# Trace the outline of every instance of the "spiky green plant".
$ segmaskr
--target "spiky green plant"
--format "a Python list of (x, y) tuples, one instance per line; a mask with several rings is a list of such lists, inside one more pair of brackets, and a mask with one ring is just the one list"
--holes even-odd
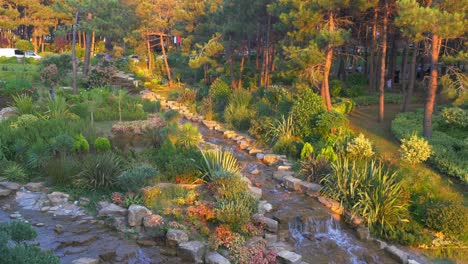
[(235, 157), (231, 151), (222, 149), (218, 149), (213, 151), (202, 152), (204, 163), (200, 169), (202, 174), (201, 179), (207, 182), (210, 182), (217, 178), (222, 177), (227, 177), (230, 175), (235, 175), (239, 173), (241, 169)]
[(124, 170), (124, 165), (122, 159), (116, 155), (111, 152), (106, 153), (97, 155), (90, 156), (85, 159), (83, 163), (82, 170), (79, 176), (90, 188), (95, 189), (111, 188), (115, 186), (118, 178)]
[(186, 148), (195, 147), (202, 139), (201, 135), (198, 130), (198, 127), (193, 125), (189, 123), (185, 123), (179, 131), (178, 130), (177, 137), (177, 144), (185, 147)]
[(12, 97), (14, 102), (14, 104), (13, 104), (18, 110), (18, 111), (21, 115), (26, 114), (31, 114), (31, 115), (35, 113), (35, 108), (32, 97), (31, 96), (22, 94), (23, 95), (15, 95)]
[(322, 193), (339, 201), (349, 210), (353, 213), (362, 215), (366, 220), (370, 228), (373, 232), (380, 233), (388, 229), (392, 230), (394, 225), (403, 220), (407, 210), (408, 204), (403, 198), (404, 189), (397, 173), (388, 171), (380, 161), (371, 160), (363, 161), (350, 160), (340, 155), (337, 160), (332, 163), (332, 173), (326, 176), (322, 181), (324, 185)]
[(277, 120), (275, 120), (269, 124), (269, 130), (267, 133), (267, 137), (272, 144), (279, 140), (281, 138), (286, 140), (290, 140), (294, 139), (296, 135), (295, 132), (293, 116), (291, 113), (286, 117), (282, 114), (281, 119)]
[(49, 118), (55, 119), (62, 118), (66, 117), (70, 115), (69, 106), (66, 101), (64, 97), (60, 96), (56, 96), (55, 99), (50, 99), (48, 102), (47, 107), (47, 111), (46, 113)]

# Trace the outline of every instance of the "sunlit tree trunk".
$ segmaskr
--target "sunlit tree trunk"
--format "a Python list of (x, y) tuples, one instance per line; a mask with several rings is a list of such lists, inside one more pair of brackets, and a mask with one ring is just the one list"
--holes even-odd
[(437, 89), (438, 79), (437, 81), (438, 75), (438, 61), (442, 39), (435, 33), (432, 37), (431, 60), (431, 68), (429, 85), (428, 89), (428, 93), (425, 106), (423, 126), (423, 131), (424, 137), (428, 138), (432, 136), (432, 115), (434, 111), (435, 101)]
[(372, 39), (370, 56), (369, 63), (369, 83), (370, 81), (369, 90), (373, 92), (374, 92), (376, 85), (376, 63), (375, 54), (377, 38), (377, 25), (378, 11), (377, 7), (374, 11), (374, 15), (372, 31)]
[(378, 121), (381, 122), (384, 120), (384, 98), (385, 80), (386, 58), (387, 41), (388, 27), (388, 0), (385, 0), (385, 12), (383, 21), (382, 44), (381, 60), (380, 71), (379, 96), (379, 110)]
[[(325, 61), (323, 73), (323, 79), (321, 87), (321, 95), (328, 111), (332, 109), (330, 94), (329, 91), (329, 77), (332, 64), (333, 56), (333, 49), (334, 47), (332, 42), (331, 42), (327, 45), (325, 57)], [(331, 34), (335, 29), (335, 26), (334, 15), (335, 14), (331, 13), (329, 15), (329, 27), (328, 29)]]
[(76, 94), (78, 93), (77, 82), (77, 76), (78, 68), (76, 54), (76, 47), (77, 35), (76, 37), (77, 32), (78, 20), (79, 11), (77, 11), (75, 15), (75, 20), (73, 25), (72, 36), (72, 63), (73, 79), (73, 83), (72, 85), (73, 89), (73, 93)]
[(419, 42), (415, 42), (414, 44), (414, 48), (413, 53), (411, 59), (410, 65), (408, 86), (406, 90), (404, 102), (402, 110), (403, 112), (408, 111), (408, 110), (411, 100), (413, 94), (415, 81), (416, 77), (416, 64), (419, 51)]
[(90, 59), (91, 53), (91, 46), (92, 39), (91, 41), (92, 35), (92, 34), (88, 32), (87, 32), (85, 36), (86, 45), (85, 52), (85, 56), (83, 66), (83, 74), (84, 76), (88, 76), (89, 70)]
[(148, 70), (151, 71), (153, 70), (153, 58), (151, 50), (150, 36), (148, 32), (146, 35), (146, 46), (147, 50), (148, 66)]
[(169, 66), (165, 49), (164, 42), (164, 38), (162, 34), (160, 36), (160, 44), (162, 49), (163, 57), (166, 69), (169, 85), (169, 87), (172, 87), (172, 82), (171, 71)]

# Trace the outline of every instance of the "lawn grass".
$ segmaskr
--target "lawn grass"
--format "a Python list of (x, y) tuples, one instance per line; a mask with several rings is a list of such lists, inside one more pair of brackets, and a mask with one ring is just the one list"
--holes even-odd
[(17, 63), (19, 64), (1, 64), (0, 69), (0, 80), (9, 82), (14, 81), (22, 80), (26, 80), (32, 83), (33, 85), (40, 84), (40, 77), (38, 69), (39, 65), (33, 64), (23, 64)]
[[(468, 196), (467, 187), (457, 183), (450, 178), (440, 174), (425, 164), (420, 164), (412, 165), (401, 162), (399, 158), (399, 143), (393, 135), (391, 131), (391, 122), (400, 111), (400, 105), (386, 105), (384, 121), (380, 123), (377, 121), (378, 105), (356, 108), (349, 116), (351, 129), (358, 133), (362, 133), (371, 140), (374, 144), (376, 152), (391, 166), (398, 169), (403, 177), (406, 186), (411, 186), (413, 193), (429, 198), (440, 198), (450, 200), (459, 200), (463, 201), (464, 205), (468, 206)], [(421, 107), (421, 105), (413, 105), (412, 110)]]

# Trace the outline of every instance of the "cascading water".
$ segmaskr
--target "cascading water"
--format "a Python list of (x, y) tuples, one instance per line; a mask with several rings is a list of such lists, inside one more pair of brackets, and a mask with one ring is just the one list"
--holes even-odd
[(289, 229), (291, 236), (296, 243), (296, 250), (301, 251), (307, 251), (308, 247), (321, 248), (325, 253), (336, 254), (334, 255), (346, 253), (337, 263), (346, 259), (348, 263), (357, 264), (365, 264), (371, 262), (379, 263), (378, 257), (372, 256), (370, 260), (368, 254), (366, 258), (366, 249), (355, 243), (355, 239), (344, 230), (341, 227), (339, 222), (330, 216), (325, 218), (303, 217), (294, 217), (289, 223)]

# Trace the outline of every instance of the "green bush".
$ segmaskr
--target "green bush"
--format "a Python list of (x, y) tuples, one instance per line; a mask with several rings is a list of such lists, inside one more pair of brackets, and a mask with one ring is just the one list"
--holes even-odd
[(332, 146), (327, 146), (321, 149), (319, 154), (317, 155), (317, 159), (324, 159), (329, 161), (330, 162), (334, 162), (336, 161), (338, 157), (334, 150)]
[(254, 119), (255, 113), (254, 111), (245, 106), (241, 106), (233, 104), (229, 104), (225, 110), (224, 113), (224, 119), (227, 124), (231, 127), (237, 130), (242, 131), (246, 131), (250, 128), (251, 120)]
[(320, 157), (315, 159), (311, 157), (312, 158), (305, 159), (300, 161), (300, 170), (299, 174), (301, 178), (309, 182), (320, 183), (324, 177), (331, 173), (330, 162), (327, 158)]
[(10, 124), (10, 127), (14, 129), (21, 128), (26, 128), (26, 129), (35, 123), (39, 121), (39, 118), (33, 115), (29, 114), (26, 114), (19, 116), (16, 120)]
[[(379, 96), (377, 95), (360, 95), (362, 96), (353, 97), (352, 99), (354, 102), (356, 106), (360, 106), (375, 105), (379, 104)], [(401, 94), (390, 93), (386, 93), (384, 97), (384, 100), (385, 104), (402, 104), (405, 97)], [(413, 97), (412, 99), (413, 103), (417, 98)]]
[(310, 158), (312, 155), (314, 150), (313, 146), (309, 143), (305, 143), (301, 151), (300, 157), (302, 161), (303, 160)]
[(53, 184), (69, 184), (73, 182), (74, 177), (80, 173), (80, 168), (79, 164), (75, 159), (68, 157), (60, 157), (62, 158), (50, 160), (45, 167), (45, 173), (49, 178)]
[(229, 95), (231, 94), (231, 90), (229, 86), (222, 80), (218, 78), (211, 85), (209, 91), (209, 95), (213, 100), (215, 107), (215, 111), (220, 112), (222, 112), (227, 105), (229, 100)]
[(198, 165), (202, 160), (201, 154), (199, 150), (195, 148), (178, 148), (169, 140), (165, 140), (159, 149), (155, 150), (155, 154), (154, 156), (156, 167), (161, 171), (162, 179), (170, 181), (175, 181), (176, 177), (186, 177), (190, 178), (197, 179), (199, 175), (199, 169)]
[(346, 151), (347, 151), (347, 155), (355, 159), (368, 158), (372, 157), (374, 154), (371, 141), (365, 137), (361, 132), (360, 134), (347, 144)]
[(348, 120), (346, 115), (333, 111), (326, 111), (328, 112), (323, 112), (318, 115), (315, 120), (313, 128), (313, 131), (315, 135), (324, 140), (328, 139), (334, 132), (340, 128), (345, 128), (348, 124)]
[(111, 149), (111, 145), (109, 139), (108, 139), (104, 137), (98, 137), (94, 142), (94, 147), (97, 152), (103, 152), (110, 151)]
[(123, 172), (118, 178), (117, 181), (120, 188), (128, 192), (133, 192), (138, 193), (141, 189), (149, 184), (151, 180), (155, 179), (158, 175), (159, 172), (153, 167), (146, 165), (140, 165), (133, 168)]
[(399, 223), (398, 228), (391, 228), (387, 227), (382, 230), (382, 237), (389, 241), (393, 241), (405, 246), (423, 246), (421, 245), (431, 246), (433, 238), (431, 234), (425, 231), (421, 225), (414, 221), (404, 222)]
[(89, 156), (84, 159), (81, 172), (79, 174), (79, 181), (78, 185), (82, 184), (87, 187), (94, 189), (111, 189), (116, 186), (117, 181), (117, 177), (122, 173), (124, 169), (124, 165), (122, 159), (116, 155), (111, 152), (107, 152), (107, 153)]
[(72, 137), (66, 134), (62, 134), (55, 137), (51, 140), (51, 150), (57, 153), (62, 157), (66, 156), (66, 155), (72, 151), (74, 147), (75, 141)]
[(468, 127), (468, 111), (460, 108), (458, 107), (450, 107), (448, 108), (444, 108), (441, 112), (441, 116), (447, 125), (454, 126), (463, 129)]
[(258, 201), (249, 194), (247, 193), (240, 193), (228, 199), (224, 199), (222, 198), (217, 201), (215, 208), (215, 215), (217, 220), (230, 226), (234, 230), (240, 230), (241, 226), (250, 221), (252, 215), (257, 209)]
[(432, 152), (432, 148), (427, 141), (423, 138), (418, 137), (415, 133), (408, 139), (401, 139), (402, 143), (400, 147), (400, 152), (402, 160), (414, 164), (422, 162), (427, 160), (431, 156)]
[(147, 100), (142, 100), (142, 102), (143, 110), (148, 113), (153, 113), (160, 112), (161, 108), (161, 106), (160, 101), (156, 101), (154, 102)]
[(39, 66), (39, 72), (40, 72), (45, 68), (50, 65), (55, 64), (58, 70), (58, 75), (61, 76), (66, 76), (72, 69), (72, 61), (71, 54), (60, 54), (62, 55), (50, 56), (46, 57), (42, 59), (41, 60)]
[(446, 236), (450, 238), (455, 239), (466, 242), (468, 241), (468, 209), (460, 203), (448, 201), (433, 201), (428, 203), (424, 220), (426, 226), (434, 230), (442, 232)]
[[(34, 228), (32, 228), (30, 224), (14, 221), (16, 222), (0, 223), (0, 250), (2, 253), (0, 260), (0, 264), (8, 264), (12, 263), (25, 264), (31, 263), (40, 264), (56, 264), (60, 263), (59, 258), (53, 255), (51, 252), (43, 251), (38, 247), (36, 245), (25, 242), (27, 240), (32, 240), (37, 237), (37, 233)], [(13, 243), (9, 243), (10, 239)]]
[(332, 98), (339, 97), (344, 87), (344, 83), (340, 80), (336, 79), (334, 79), (330, 81), (330, 91)]
[(77, 152), (79, 152), (84, 153), (89, 152), (90, 147), (88, 142), (86, 138), (81, 134), (75, 136), (75, 141), (73, 147), (73, 149)]
[(333, 104), (333, 110), (339, 113), (343, 114), (347, 114), (351, 112), (354, 109), (355, 105), (354, 101), (348, 98), (335, 98), (335, 102)]
[(297, 158), (299, 157), (299, 149), (301, 148), (300, 143), (293, 138), (281, 137), (275, 143), (273, 147), (273, 150), (275, 153), (287, 155), (288, 157)]
[(299, 95), (294, 102), (292, 108), (292, 115), (294, 118), (294, 125), (297, 135), (304, 139), (310, 137), (313, 133), (312, 128), (312, 124), (316, 116), (321, 113), (325, 111), (325, 107), (322, 99), (319, 95), (315, 94), (312, 90), (308, 89)]
[(364, 95), (364, 87), (361, 85), (351, 85), (346, 89), (344, 91), (344, 95), (347, 97), (352, 97), (350, 98), (358, 97)]
[(20, 182), (26, 182), (29, 178), (24, 168), (20, 165), (14, 162), (8, 162), (2, 170), (0, 175), (7, 178), (9, 181)]

